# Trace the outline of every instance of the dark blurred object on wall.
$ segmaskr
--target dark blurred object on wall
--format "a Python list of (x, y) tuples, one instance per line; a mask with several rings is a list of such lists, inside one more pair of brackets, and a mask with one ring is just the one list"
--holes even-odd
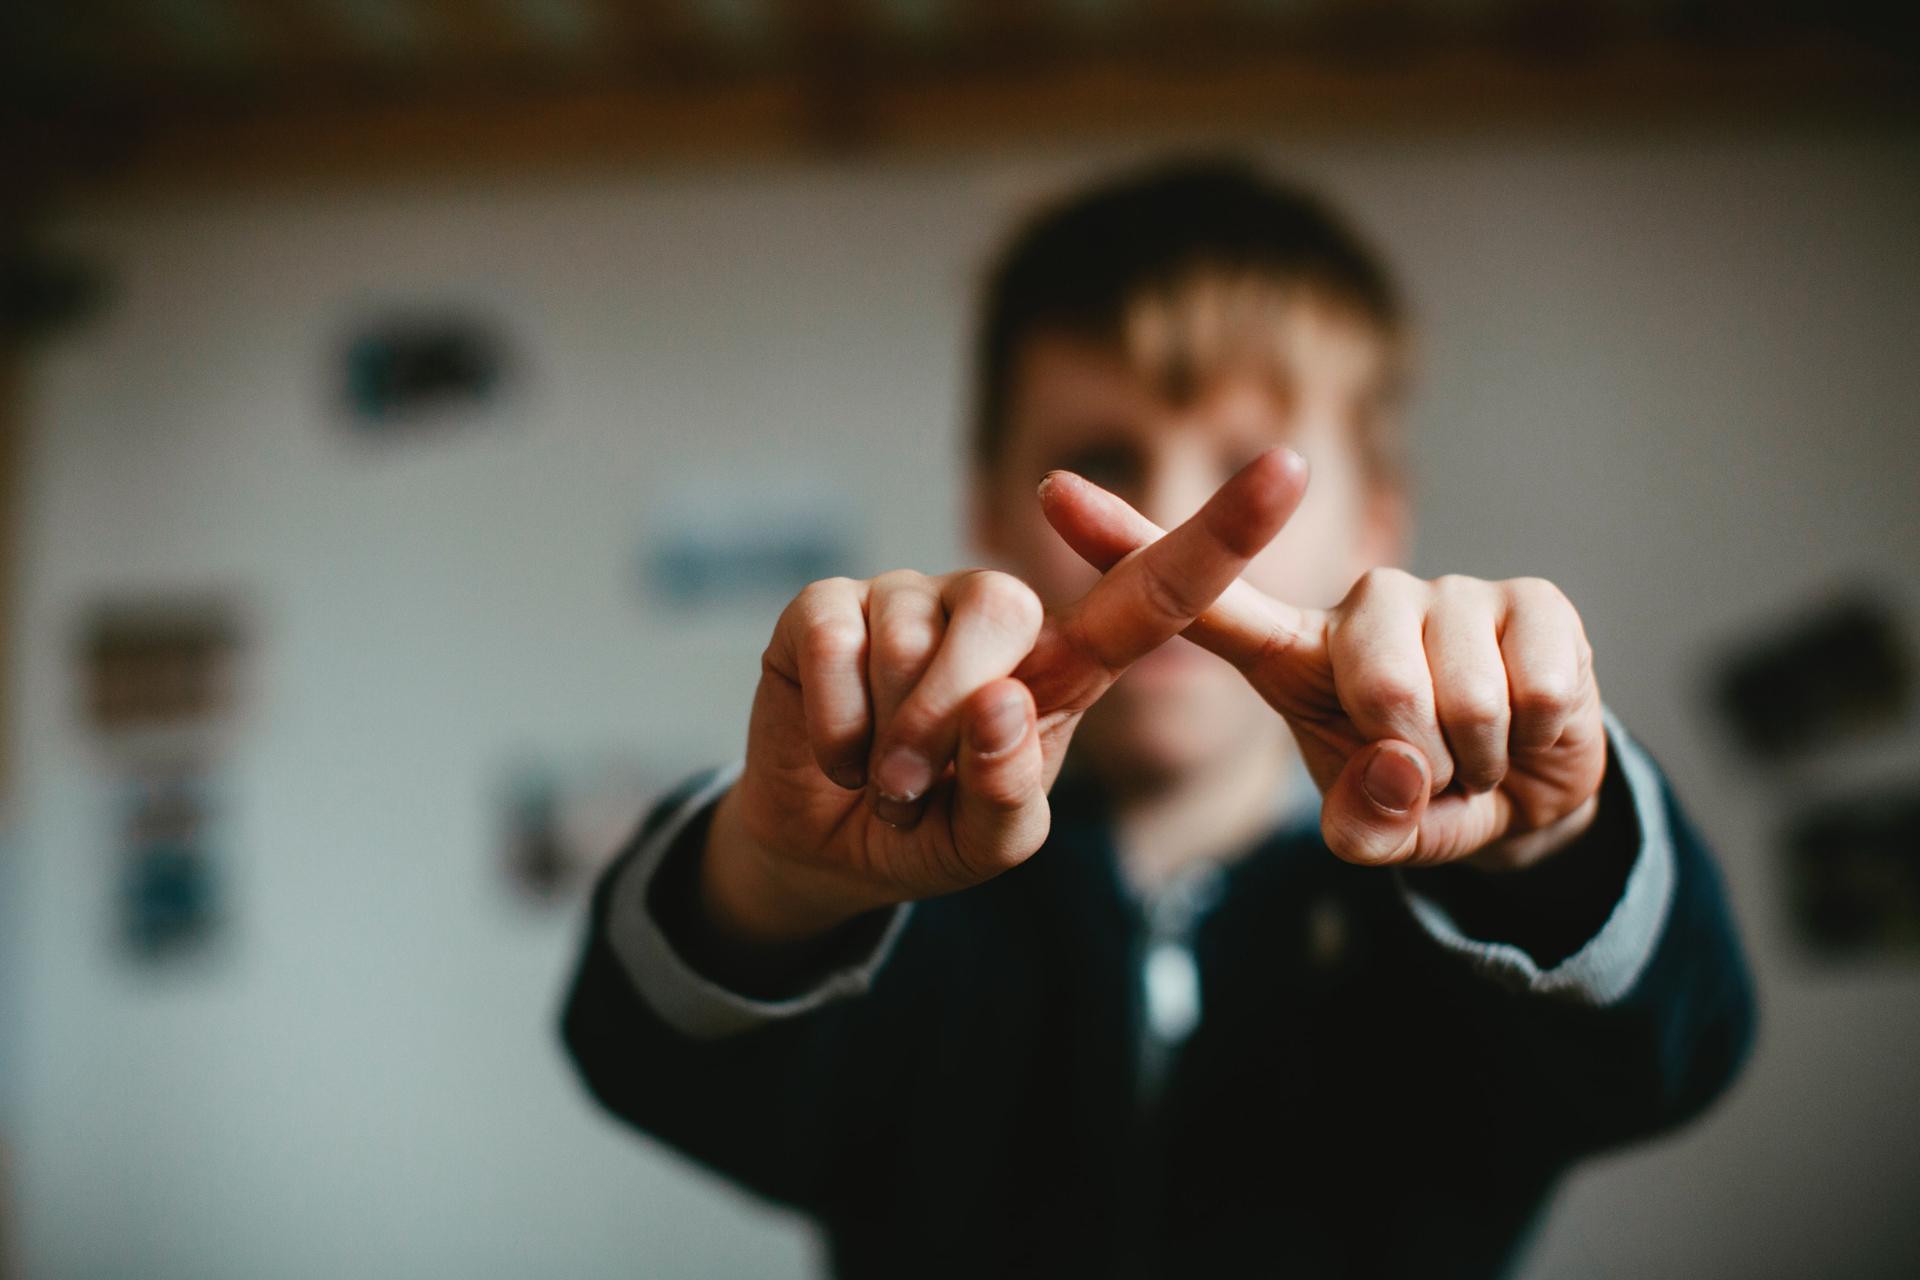
[(1715, 700), (1728, 725), (1745, 749), (1762, 758), (1780, 759), (1896, 726), (1906, 716), (1912, 700), (1912, 669), (1895, 614), (1888, 604), (1872, 594), (1858, 593), (1825, 606), (1729, 657), (1715, 686)]
[(671, 767), (652, 767), (621, 751), (576, 749), (558, 752), (527, 753), (504, 774), (497, 795), (501, 833), (501, 872), (514, 898), (527, 905), (544, 906), (572, 903), (586, 891), (607, 863), (629, 843), (637, 818), (676, 776)]
[(512, 371), (507, 345), (494, 326), (480, 318), (454, 314), (392, 316), (369, 325), (350, 340), (343, 361), (343, 399), (356, 426), (368, 434), (392, 434), (458, 425), (499, 397)]
[(69, 255), (23, 245), (0, 243), (0, 340), (32, 341), (59, 331), (95, 312), (107, 290), (103, 276), (89, 264)]
[(222, 932), (221, 862), (214, 847), (214, 830), (219, 808), (211, 778), (189, 767), (158, 769), (125, 781), (123, 797), (119, 935), (128, 957), (143, 964), (170, 963), (204, 954), (212, 948)]
[(1823, 803), (1791, 824), (1787, 838), (1790, 868), (1790, 904), (1796, 929), (1805, 943), (1816, 950), (1835, 954), (1868, 955), (1897, 951), (1920, 955), (1920, 782)]

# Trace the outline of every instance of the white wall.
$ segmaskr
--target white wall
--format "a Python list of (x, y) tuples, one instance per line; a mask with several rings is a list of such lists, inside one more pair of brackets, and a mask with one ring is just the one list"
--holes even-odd
[[(117, 302), (34, 368), (21, 664), (20, 981), (15, 1100), (26, 1259), (30, 1277), (801, 1275), (815, 1262), (806, 1234), (604, 1120), (570, 1081), (550, 1028), (578, 920), (527, 914), (503, 893), (493, 862), (493, 783), (519, 750), (629, 745), (688, 766), (733, 752), (767, 617), (682, 626), (649, 611), (633, 580), (649, 507), (681, 484), (728, 472), (771, 485), (801, 452), (844, 487), (868, 536), (855, 571), (956, 562), (955, 452), (966, 292), (977, 257), (1006, 214), (1089, 159), (1032, 156), (864, 168), (785, 167), (478, 187), (172, 201), (74, 212), (59, 231), (115, 270)], [(1535, 1253), (1539, 1276), (1860, 1274), (1918, 1264), (1920, 970), (1820, 967), (1788, 944), (1773, 846), (1779, 789), (1721, 748), (1695, 682), (1712, 647), (1839, 579), (1865, 577), (1913, 600), (1920, 558), (1914, 333), (1920, 329), (1920, 149), (1914, 137), (1783, 140), (1499, 141), (1320, 147), (1277, 157), (1349, 201), (1403, 265), (1429, 327), (1429, 374), (1418, 439), (1424, 570), (1553, 576), (1584, 607), (1608, 699), (1664, 759), (1721, 848), (1764, 987), (1763, 1047), (1734, 1098), (1682, 1139), (1600, 1163), (1574, 1180)], [(254, 705), (233, 761), (229, 859), (236, 928), (223, 963), (195, 974), (145, 974), (118, 961), (108, 932), (112, 836), (100, 769), (73, 720), (66, 647), (80, 609), (104, 592), (228, 587), (249, 600), (262, 642)], [(329, 421), (329, 356), (365, 302), (451, 298), (504, 308), (537, 376), (499, 421), (462, 437), (392, 449), (355, 448)]]

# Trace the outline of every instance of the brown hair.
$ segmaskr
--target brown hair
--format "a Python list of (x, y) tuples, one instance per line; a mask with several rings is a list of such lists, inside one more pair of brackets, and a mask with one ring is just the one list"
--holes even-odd
[(1044, 210), (1013, 237), (987, 275), (977, 339), (972, 447), (976, 465), (991, 466), (1006, 445), (1008, 407), (1022, 347), (1038, 333), (1062, 333), (1116, 346), (1171, 401), (1186, 401), (1228, 368), (1256, 368), (1284, 381), (1300, 366), (1302, 339), (1316, 321), (1343, 321), (1367, 340), (1358, 411), (1361, 450), (1377, 479), (1398, 476), (1397, 411), (1405, 379), (1406, 326), (1397, 292), (1384, 266), (1338, 215), (1316, 198), (1232, 159), (1192, 159), (1159, 165), (1098, 184)]

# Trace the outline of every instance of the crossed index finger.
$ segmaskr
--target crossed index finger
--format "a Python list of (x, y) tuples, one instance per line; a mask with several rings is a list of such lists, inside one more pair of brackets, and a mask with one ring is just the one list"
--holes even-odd
[(1279, 532), (1296, 508), (1307, 486), (1307, 463), (1291, 449), (1275, 448), (1255, 458), (1223, 484), (1193, 516), (1170, 532), (1120, 558), (1084, 597), (1050, 621), (1064, 645), (1045, 645), (1035, 653), (1058, 661), (1062, 650), (1080, 656), (1079, 669), (1045, 673), (1060, 680), (1046, 700), (1057, 705), (1094, 698), (1129, 665), (1188, 628), (1237, 579), (1251, 559)]

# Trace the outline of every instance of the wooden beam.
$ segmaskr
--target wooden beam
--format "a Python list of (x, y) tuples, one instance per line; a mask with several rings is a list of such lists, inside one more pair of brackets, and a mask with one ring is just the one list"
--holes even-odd
[(415, 11), (426, 30), (427, 59), (438, 77), (450, 71), (461, 75), (532, 77), (561, 70), (561, 60), (521, 24), (503, 0), (414, 0)]
[(603, 34), (598, 54), (589, 53), (590, 66), (615, 72), (610, 82), (675, 87), (711, 82), (738, 70), (739, 55), (721, 45), (707, 23), (694, 12), (690, 0), (588, 0), (594, 19)]
[(188, 100), (145, 104), (137, 118), (80, 115), (39, 125), (15, 141), (36, 139), (66, 162), (65, 180), (96, 188), (172, 188), (262, 182), (355, 179), (812, 154), (838, 144), (883, 151), (943, 150), (985, 145), (1180, 136), (1291, 138), (1445, 132), (1503, 127), (1662, 128), (1693, 123), (1739, 128), (1836, 118), (1911, 125), (1920, 111), (1920, 84), (1902, 59), (1849, 45), (1731, 49), (1712, 54), (1643, 43), (1572, 63), (1521, 59), (1484, 47), (1450, 49), (1387, 65), (1352, 66), (1304, 56), (1252, 53), (1168, 62), (1144, 50), (994, 69), (862, 66), (855, 127), (822, 138), (819, 66), (646, 83), (636, 77), (595, 87), (499, 92), (480, 87), (357, 100), (341, 95), (263, 105)]
[(320, 86), (338, 83), (353, 85), (396, 75), (390, 56), (371, 47), (339, 20), (339, 15), (319, 0), (227, 0), (232, 12), (247, 25), (260, 52), (260, 74), (279, 83), (275, 92), (289, 97), (313, 91)]

